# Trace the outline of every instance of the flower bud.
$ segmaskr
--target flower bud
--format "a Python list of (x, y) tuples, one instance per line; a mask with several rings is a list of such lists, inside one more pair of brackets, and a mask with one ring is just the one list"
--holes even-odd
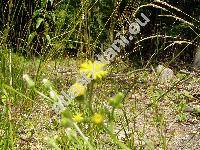
[(24, 73), (23, 78), (27, 83), (29, 87), (34, 87), (35, 85), (35, 84), (31, 78), (26, 74), (25, 75)]
[(43, 79), (42, 82), (45, 87), (49, 89), (53, 89), (52, 88), (51, 82), (47, 79)]
[(62, 117), (69, 118), (71, 119), (72, 117), (72, 115), (70, 111), (66, 109), (67, 110), (62, 111), (61, 115), (62, 113)]
[(121, 103), (124, 97), (124, 94), (120, 92), (115, 96), (115, 97), (110, 99), (110, 105), (115, 108), (119, 108), (123, 105)]
[(66, 127), (71, 127), (73, 124), (71, 119), (67, 118), (62, 118), (61, 123), (62, 126), (68, 128)]

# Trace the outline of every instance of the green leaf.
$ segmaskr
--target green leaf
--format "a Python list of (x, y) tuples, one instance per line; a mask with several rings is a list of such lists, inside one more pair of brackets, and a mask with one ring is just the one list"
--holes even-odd
[(49, 35), (46, 35), (46, 38), (49, 44), (51, 43), (51, 39)]
[(40, 12), (41, 14), (41, 9), (37, 9), (39, 10), (35, 10), (33, 14), (32, 18), (34, 18), (38, 16), (39, 16)]
[(6, 105), (6, 96), (4, 94), (1, 99), (1, 104)]
[(47, 0), (41, 0), (41, 7), (44, 8), (46, 6)]
[(183, 113), (182, 113), (178, 115), (177, 118), (179, 122), (183, 122), (187, 121), (187, 115)]
[(40, 24), (45, 20), (42, 18), (38, 18), (37, 21), (36, 25), (36, 29), (39, 28)]
[(33, 39), (37, 34), (38, 33), (34, 32), (30, 34), (28, 38), (28, 44), (30, 44), (31, 43)]

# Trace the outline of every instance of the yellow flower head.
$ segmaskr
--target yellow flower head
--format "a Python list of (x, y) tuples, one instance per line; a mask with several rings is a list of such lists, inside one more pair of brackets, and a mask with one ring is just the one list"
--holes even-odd
[(99, 78), (100, 79), (106, 75), (107, 75), (107, 71), (104, 70), (104, 68), (106, 65), (106, 64), (99, 62), (101, 61), (97, 61), (91, 62), (93, 61), (87, 61), (89, 62), (84, 62), (86, 63), (81, 64), (80, 69), (80, 73), (84, 73), (86, 74), (88, 78), (92, 78), (96, 80), (97, 79)]
[(104, 118), (101, 114), (97, 113), (95, 113), (92, 117), (92, 122), (96, 124), (100, 124), (103, 123)]
[(76, 83), (70, 87), (69, 91), (73, 93), (76, 97), (84, 95), (86, 91), (86, 87), (79, 83)]
[(76, 122), (78, 123), (82, 121), (83, 121), (84, 118), (81, 116), (84, 114), (78, 114), (74, 115), (72, 119)]

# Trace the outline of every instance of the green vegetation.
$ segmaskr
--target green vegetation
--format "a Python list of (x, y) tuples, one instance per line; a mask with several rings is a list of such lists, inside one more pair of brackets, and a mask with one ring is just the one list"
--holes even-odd
[[(198, 40), (199, 30), (200, 3), (190, 1), (183, 3), (180, 7), (170, 0), (164, 2), (144, 0), (133, 1), (129, 0), (46, 0), (28, 1), (0, 0), (0, 52), (0, 150), (27, 149), (52, 149), (65, 150), (72, 149), (89, 150), (115, 149), (199, 149), (200, 102), (200, 84), (199, 71), (192, 66)], [(136, 35), (127, 47), (123, 47), (110, 64), (97, 63), (95, 55), (104, 52), (113, 42), (118, 32), (127, 37), (129, 25), (126, 20), (135, 21), (136, 17), (141, 18), (141, 12), (147, 15), (151, 21)], [(158, 64), (164, 65), (159, 68), (157, 68)], [(85, 73), (84, 80), (80, 81)], [(185, 10), (184, 4), (189, 8)], [(164, 74), (165, 71), (172, 74)], [(70, 99), (69, 95), (75, 97)], [(194, 14), (189, 10), (194, 10)]]

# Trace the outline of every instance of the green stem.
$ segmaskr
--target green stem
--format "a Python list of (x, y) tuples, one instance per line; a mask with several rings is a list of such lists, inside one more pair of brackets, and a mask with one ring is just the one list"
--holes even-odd
[(92, 146), (88, 140), (88, 139), (83, 133), (76, 123), (73, 123), (75, 128), (79, 134), (80, 134), (83, 139), (87, 144), (89, 148), (89, 150), (94, 150), (93, 146)]
[(5, 147), (8, 149), (14, 150), (15, 149), (14, 146), (14, 134), (12, 121), (11, 108), (11, 102), (12, 104), (11, 100), (8, 99), (8, 94), (4, 89), (3, 91), (6, 97), (5, 105), (6, 111), (7, 120), (6, 118), (7, 122), (6, 123), (8, 128), (6, 129), (8, 129), (7, 132), (7, 136), (8, 142)]
[(94, 85), (94, 81), (91, 81), (90, 85), (89, 83), (89, 87), (88, 91), (89, 89), (88, 96), (88, 103), (89, 113), (92, 114), (93, 114), (92, 105), (93, 91)]
[(127, 147), (124, 143), (120, 142), (114, 134), (105, 126), (102, 127), (108, 132), (108, 133), (111, 137), (113, 141), (117, 144), (124, 150), (131, 150), (131, 149)]

